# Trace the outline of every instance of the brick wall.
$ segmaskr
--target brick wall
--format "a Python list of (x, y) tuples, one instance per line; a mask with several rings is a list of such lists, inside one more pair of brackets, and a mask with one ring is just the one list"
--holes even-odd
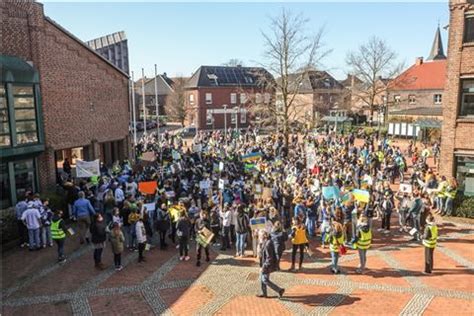
[(43, 5), (30, 1), (7, 1), (0, 3), (2, 25), (1, 54), (17, 56), (30, 61), (39, 70), (44, 126), (46, 151), (38, 158), (41, 187), (45, 187), (55, 184), (54, 151), (67, 148), (87, 146), (94, 142), (100, 143), (118, 140), (125, 140), (125, 148), (127, 148), (129, 108), (128, 78), (95, 53), (80, 43), (59, 26), (44, 17)]
[[(440, 106), (443, 104), (435, 104), (434, 99), (435, 94), (442, 94), (442, 102), (444, 97), (444, 90), (389, 90), (389, 102), (392, 109), (406, 109), (418, 107), (429, 107)], [(415, 103), (413, 104), (409, 103), (409, 96), (411, 95), (415, 96)], [(395, 103), (395, 96), (400, 96), (400, 103)]]
[(464, 75), (474, 75), (474, 45), (463, 44), (464, 22), (464, 15), (467, 10), (474, 10), (474, 4), (469, 4), (467, 0), (450, 0), (450, 12), (449, 35), (447, 77), (445, 98), (443, 101), (443, 119), (442, 140), (440, 172), (444, 175), (449, 176), (453, 176), (455, 171), (454, 160), (454, 152), (458, 150), (470, 152), (474, 157), (474, 141), (472, 141), (472, 132), (474, 128), (474, 119), (459, 119), (457, 115), (460, 101), (460, 77)]

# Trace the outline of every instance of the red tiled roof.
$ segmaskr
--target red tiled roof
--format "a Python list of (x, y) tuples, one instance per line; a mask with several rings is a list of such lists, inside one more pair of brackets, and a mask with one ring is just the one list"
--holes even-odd
[(415, 64), (406, 70), (391, 82), (391, 90), (440, 90), (444, 89), (446, 77), (446, 70), (447, 60), (438, 60), (436, 61), (423, 62), (420, 66)]

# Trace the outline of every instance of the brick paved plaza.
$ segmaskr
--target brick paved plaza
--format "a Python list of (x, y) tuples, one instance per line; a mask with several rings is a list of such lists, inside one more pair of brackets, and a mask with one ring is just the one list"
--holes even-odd
[[(368, 314), (375, 315), (472, 315), (474, 310), (474, 234), (474, 227), (457, 225), (445, 222), (440, 225), (440, 243), (435, 252), (435, 272), (429, 276), (421, 274), (423, 267), (423, 246), (409, 242), (409, 237), (396, 233), (389, 239), (375, 232), (373, 248), (369, 251), (368, 264), (369, 271), (363, 275), (355, 274), (359, 256), (352, 250), (342, 258), (341, 266), (343, 273), (339, 275), (332, 275), (329, 270), (330, 257), (326, 249), (321, 252), (319, 241), (312, 241), (313, 257), (305, 260), (304, 269), (297, 273), (281, 272), (272, 274), (272, 279), (278, 284), (287, 288), (284, 299), (262, 299), (255, 296), (259, 291), (259, 269), (253, 258), (233, 259), (231, 250), (223, 254), (213, 250), (211, 264), (204, 263), (199, 269), (194, 265), (195, 252), (193, 246), (191, 251), (192, 261), (179, 262), (176, 248), (163, 251), (154, 248), (146, 253), (147, 263), (137, 264), (137, 253), (125, 253), (124, 270), (115, 273), (110, 247), (105, 250), (104, 259), (109, 268), (103, 271), (96, 270), (93, 265), (92, 248), (80, 246), (77, 240), (71, 238), (67, 243), (68, 262), (63, 265), (56, 264), (56, 248), (33, 252), (18, 249), (5, 253), (2, 262), (2, 315), (67, 315), (124, 315), (137, 314), (212, 315), (286, 315), (321, 314), (354, 315)], [(283, 270), (289, 268), (290, 253), (286, 252), (282, 265)], [(391, 220), (396, 228), (396, 217)]]

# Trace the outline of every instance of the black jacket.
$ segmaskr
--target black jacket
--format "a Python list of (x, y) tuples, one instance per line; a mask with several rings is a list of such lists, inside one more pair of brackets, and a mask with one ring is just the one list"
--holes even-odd
[(104, 220), (100, 221), (102, 222), (94, 221), (91, 225), (90, 229), (91, 235), (91, 239), (92, 243), (101, 243), (106, 241), (106, 236), (107, 238), (106, 231), (106, 224)]
[(275, 251), (281, 256), (285, 249), (285, 243), (288, 238), (288, 236), (286, 232), (280, 231), (275, 231), (271, 233), (271, 239), (274, 245)]
[(275, 271), (276, 269), (277, 263), (274, 244), (273, 243), (271, 239), (268, 240), (263, 243), (260, 256), (260, 264), (262, 269), (262, 273), (267, 274), (268, 274)]
[(237, 217), (237, 224), (235, 227), (235, 231), (238, 233), (247, 233), (249, 230), (249, 225), (250, 221), (248, 215), (244, 213), (240, 213)]

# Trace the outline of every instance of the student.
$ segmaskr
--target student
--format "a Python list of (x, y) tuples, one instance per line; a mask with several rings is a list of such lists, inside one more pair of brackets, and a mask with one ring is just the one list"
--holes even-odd
[(426, 221), (426, 225), (423, 236), (423, 240), (422, 242), (425, 249), (425, 267), (424, 274), (431, 274), (433, 269), (434, 264), (434, 260), (433, 255), (435, 247), (436, 249), (438, 234), (438, 228), (434, 221), (434, 217), (432, 214), (428, 214)]
[[(205, 228), (209, 230), (211, 230), (210, 222), (208, 218), (208, 214), (206, 211), (202, 210), (201, 209), (199, 218), (196, 220), (195, 225), (196, 233), (198, 234)], [(200, 267), (200, 262), (202, 251), (203, 247), (204, 248), (206, 257), (206, 262), (210, 262), (209, 250), (209, 246), (204, 247), (204, 246), (198, 243), (196, 243), (197, 251), (197, 259), (196, 266)]]
[(340, 271), (338, 268), (339, 251), (339, 247), (345, 243), (343, 231), (343, 227), (340, 223), (336, 222), (332, 222), (331, 229), (329, 233), (326, 238), (326, 241), (329, 242), (329, 247), (331, 255), (332, 261), (332, 266), (331, 270), (334, 274), (338, 274)]
[(51, 210), (49, 206), (49, 200), (45, 199), (42, 204), (42, 207), (40, 208), (41, 222), (42, 226), (41, 227), (41, 233), (42, 247), (45, 248), (48, 244), (51, 248), (53, 245), (51, 234), (51, 220), (53, 216), (53, 212)]
[(270, 236), (272, 241), (274, 245), (276, 258), (276, 268), (279, 272), (280, 268), (280, 263), (283, 253), (285, 249), (285, 242), (287, 241), (288, 237), (287, 233), (283, 231), (282, 224), (278, 221), (276, 221), (273, 226), (273, 228)]
[(306, 232), (306, 228), (303, 223), (301, 217), (293, 218), (292, 223), (293, 223), (291, 237), (292, 235), (292, 262), (291, 266), (290, 271), (295, 271), (295, 263), (297, 250), (299, 249), (300, 253), (298, 270), (301, 270), (304, 257), (304, 251), (305, 247), (308, 243)]
[(110, 235), (110, 239), (112, 251), (114, 255), (114, 259), (115, 269), (116, 271), (120, 271), (124, 268), (123, 267), (121, 263), (121, 255), (124, 249), (124, 244), (125, 238), (120, 228), (120, 224), (118, 222), (114, 222), (112, 230)]
[(260, 259), (261, 273), (260, 277), (262, 293), (256, 296), (263, 298), (267, 298), (267, 285), (276, 292), (278, 293), (278, 297), (281, 299), (285, 291), (285, 289), (278, 286), (274, 283), (270, 281), (270, 274), (276, 270), (276, 260), (275, 249), (273, 243), (270, 238), (268, 233), (264, 231), (262, 234), (263, 238), (263, 243), (261, 248)]
[(136, 225), (140, 218), (140, 216), (138, 208), (134, 208), (136, 209), (133, 209), (128, 218), (130, 234), (129, 244), (128, 246), (130, 250), (136, 250), (137, 236), (136, 231), (137, 233)]
[(89, 200), (86, 199), (84, 191), (80, 191), (78, 194), (78, 199), (74, 202), (73, 207), (73, 215), (76, 219), (78, 223), (79, 236), (80, 240), (80, 244), (84, 244), (84, 239), (89, 244), (89, 238), (87, 237), (87, 233), (89, 230), (91, 223), (91, 218), (96, 213)]
[(163, 203), (156, 213), (157, 215), (156, 227), (159, 234), (160, 244), (160, 249), (165, 249), (167, 248), (166, 239), (166, 234), (170, 227), (170, 215), (168, 211), (167, 210), (166, 204)]
[(91, 239), (94, 249), (94, 260), (96, 269), (104, 270), (106, 268), (102, 262), (102, 253), (105, 246), (105, 242), (107, 237), (106, 232), (106, 224), (101, 214), (97, 213), (94, 217), (94, 220), (90, 227)]
[(38, 250), (41, 248), (40, 234), (41, 220), (41, 216), (38, 209), (34, 207), (34, 201), (29, 201), (27, 205), (27, 209), (22, 213), (21, 219), (28, 230), (29, 244), (29, 251)]
[(390, 234), (390, 226), (391, 214), (394, 207), (392, 200), (391, 200), (389, 192), (385, 192), (382, 203), (381, 202), (382, 214), (382, 228), (381, 226), (382, 231), (386, 234)]
[(357, 232), (356, 234), (357, 240), (355, 244), (359, 254), (360, 264), (356, 272), (359, 273), (363, 273), (365, 269), (366, 265), (367, 257), (367, 250), (371, 247), (372, 233), (368, 221), (367, 217), (361, 216), (358, 222), (357, 227)]
[(228, 205), (225, 205), (223, 210), (220, 211), (220, 216), (222, 220), (222, 235), (223, 233), (222, 240), (222, 245), (220, 251), (224, 251), (231, 248), (230, 244), (230, 240), (229, 236), (230, 232), (230, 227), (232, 218), (232, 214), (230, 209)]
[(328, 206), (325, 201), (324, 204), (321, 210), (321, 215), (322, 223), (320, 228), (322, 237), (321, 239), (322, 243), (322, 248), (325, 249), (326, 247), (326, 236), (330, 229), (330, 224), (331, 216), (330, 211)]
[(186, 210), (181, 210), (179, 216), (178, 220), (176, 224), (176, 234), (178, 238), (180, 259), (182, 262), (183, 260), (187, 261), (191, 258), (188, 255), (189, 239), (189, 235), (190, 231), (191, 223), (189, 219), (186, 214)]
[(244, 211), (243, 205), (239, 205), (237, 209), (237, 215), (235, 228), (236, 236), (236, 257), (243, 257), (245, 252), (245, 247), (247, 234), (250, 229), (250, 221), (248, 215)]
[(136, 238), (138, 245), (138, 251), (139, 255), (138, 258), (138, 262), (144, 262), (146, 261), (143, 255), (145, 248), (147, 240), (146, 230), (144, 225), (143, 216), (139, 216), (137, 221), (135, 225), (135, 232)]
[(51, 236), (57, 245), (58, 249), (58, 263), (62, 263), (66, 262), (66, 258), (64, 254), (64, 247), (66, 235), (67, 228), (63, 219), (62, 220), (63, 214), (63, 210), (58, 210), (53, 216), (51, 220)]

